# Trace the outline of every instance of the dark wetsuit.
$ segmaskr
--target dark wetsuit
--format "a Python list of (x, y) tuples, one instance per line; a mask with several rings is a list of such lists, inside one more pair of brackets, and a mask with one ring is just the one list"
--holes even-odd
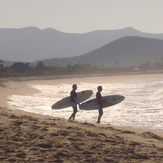
[(73, 112), (69, 119), (73, 119), (74, 120), (75, 119), (75, 115), (77, 112), (77, 100), (76, 102), (77, 98), (77, 92), (76, 94), (75, 90), (72, 90), (70, 93), (70, 99), (73, 110)]
[(78, 103), (76, 102), (77, 96), (77, 92), (76, 94), (75, 90), (72, 90), (70, 94), (70, 98), (71, 102), (73, 102)]
[(102, 97), (100, 92), (97, 92), (96, 95), (96, 97), (100, 106), (101, 108), (102, 106)]
[(97, 123), (100, 123), (101, 116), (103, 115), (102, 102), (102, 97), (100, 92), (97, 92), (96, 94), (96, 98), (98, 101), (99, 107), (98, 111), (99, 109), (99, 115)]

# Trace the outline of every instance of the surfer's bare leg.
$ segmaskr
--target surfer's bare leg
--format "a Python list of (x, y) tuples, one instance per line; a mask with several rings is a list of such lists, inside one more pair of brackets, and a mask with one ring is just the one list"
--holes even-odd
[(73, 115), (73, 112), (69, 118), (70, 121)]
[(100, 123), (101, 118), (103, 114), (103, 111), (101, 107), (99, 110), (99, 115), (97, 121), (97, 123)]
[(75, 118), (75, 116), (77, 112), (77, 107), (73, 107), (73, 112), (69, 119), (70, 121), (71, 119), (74, 120)]
[(74, 121), (75, 117), (75, 116), (77, 112), (77, 107), (74, 107), (73, 109), (74, 113), (73, 111), (73, 116), (72, 117)]

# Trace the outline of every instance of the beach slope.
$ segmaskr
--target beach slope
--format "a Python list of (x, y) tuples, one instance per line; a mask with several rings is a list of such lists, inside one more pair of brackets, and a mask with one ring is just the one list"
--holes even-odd
[(0, 162), (113, 162), (129, 162), (127, 163), (136, 162), (155, 162), (159, 163), (163, 162), (163, 137), (162, 133), (155, 133), (150, 131), (146, 131), (113, 126), (109, 125), (105, 125), (89, 123), (85, 122), (73, 121), (68, 121), (63, 119), (40, 115), (29, 113), (23, 111), (13, 110), (2, 107), (0, 109)]

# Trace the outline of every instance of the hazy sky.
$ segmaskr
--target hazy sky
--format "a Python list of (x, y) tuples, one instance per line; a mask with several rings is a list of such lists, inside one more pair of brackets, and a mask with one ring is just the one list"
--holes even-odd
[(30, 26), (34, 26), (42, 29), (47, 28), (53, 28), (64, 32), (79, 33), (83, 33), (96, 30), (102, 30), (104, 29), (109, 30), (120, 29), (126, 27), (132, 27), (144, 32), (157, 33), (163, 33), (163, 0), (0, 0), (0, 28), (21, 28)]

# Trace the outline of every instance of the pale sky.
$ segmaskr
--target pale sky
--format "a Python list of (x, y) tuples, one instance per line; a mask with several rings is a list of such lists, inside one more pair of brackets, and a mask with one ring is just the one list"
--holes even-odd
[(0, 0), (0, 28), (22, 28), (26, 27), (33, 26), (37, 27), (41, 29), (50, 28), (69, 33), (83, 33), (91, 31), (100, 30), (112, 30), (119, 29), (127, 27), (132, 27), (143, 32), (156, 33), (163, 33), (163, 0)]

